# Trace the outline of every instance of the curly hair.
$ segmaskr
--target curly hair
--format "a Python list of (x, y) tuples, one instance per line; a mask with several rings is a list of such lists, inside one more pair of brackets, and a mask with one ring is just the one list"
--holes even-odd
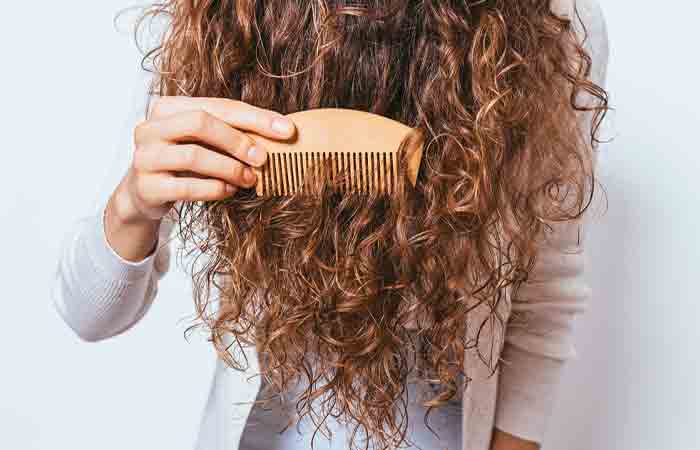
[[(231, 368), (246, 370), (249, 362), (224, 339), (232, 336), (237, 350), (254, 345), (263, 363), (260, 370), (279, 394), (298, 382), (305, 386), (295, 403), (299, 417), (310, 416), (319, 429), (330, 415), (352, 427), (352, 448), (395, 448), (406, 441), (406, 386), (408, 374), (417, 366), (411, 352), (422, 347), (424, 381), (439, 387), (426, 403), (428, 414), (457, 395), (470, 381), (464, 365), (466, 352), (475, 351), (492, 372), (498, 364), (500, 333), (476, 333), (477, 339), (468, 338), (467, 329), (482, 330), (485, 320), (475, 323), (474, 308), (487, 308), (489, 321), (502, 324), (507, 320), (499, 310), (505, 288), (515, 289), (527, 279), (538, 254), (538, 240), (554, 222), (579, 219), (591, 202), (595, 185), (594, 158), (598, 128), (609, 106), (605, 90), (590, 80), (591, 58), (575, 30), (573, 20), (554, 12), (548, 0), (492, 0), (470, 1), (418, 0), (170, 0), (148, 6), (139, 21), (165, 14), (170, 24), (160, 43), (143, 55), (157, 74), (150, 91), (163, 96), (179, 95), (236, 99), (285, 114), (312, 108), (345, 107), (380, 114), (419, 129), (427, 138), (416, 187), (404, 176), (394, 194), (338, 192), (315, 180), (312, 195), (301, 193), (288, 197), (257, 197), (253, 189), (240, 189), (234, 196), (220, 201), (183, 203), (178, 209), (178, 236), (202, 257), (203, 265), (192, 269), (196, 315), (195, 326), (205, 327), (216, 350)], [(593, 127), (580, 127), (581, 112), (593, 113)]]

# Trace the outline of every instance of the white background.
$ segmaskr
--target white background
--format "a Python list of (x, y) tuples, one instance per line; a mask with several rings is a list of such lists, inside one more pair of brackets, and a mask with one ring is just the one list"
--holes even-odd
[[(93, 2), (11, 2), (4, 5), (0, 44), (2, 57), (2, 160), (0, 228), (4, 254), (2, 269), (4, 315), (0, 329), (0, 449), (190, 449), (195, 438), (214, 366), (214, 355), (202, 336), (194, 333), (189, 342), (182, 337), (192, 310), (189, 280), (177, 264), (163, 280), (154, 306), (138, 325), (126, 334), (96, 344), (79, 341), (54, 311), (49, 295), (61, 239), (74, 220), (89, 211), (117, 143), (124, 138), (124, 121), (133, 103), (133, 88), (140, 58), (130, 34), (113, 29), (113, 14), (130, 4), (120, 0)], [(609, 28), (611, 51), (608, 85), (616, 111), (609, 127), (616, 140), (605, 148), (600, 163), (600, 180), (607, 192), (608, 208), (588, 237), (589, 259), (588, 272), (595, 295), (588, 312), (577, 321), (578, 359), (568, 364), (544, 449), (580, 450), (699, 449), (699, 301), (697, 292), (700, 219), (697, 182), (700, 159), (696, 136), (700, 127), (698, 84), (697, 18), (700, 8), (690, 1), (659, 3), (602, 0)]]

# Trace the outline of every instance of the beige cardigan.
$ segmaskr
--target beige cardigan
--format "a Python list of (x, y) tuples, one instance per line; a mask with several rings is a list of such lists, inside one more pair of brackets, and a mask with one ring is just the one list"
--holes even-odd
[[(591, 293), (583, 277), (584, 257), (579, 239), (582, 222), (555, 226), (556, 231), (542, 246), (542, 252), (528, 282), (521, 287), (516, 298), (506, 291), (509, 301), (502, 303), (502, 317), (510, 317), (512, 301), (512, 311), (528, 315), (528, 328), (507, 321), (506, 330), (486, 330), (504, 338), (500, 369), (490, 378), (485, 366), (468, 352), (466, 371), (473, 379), (463, 398), (462, 450), (489, 450), (493, 427), (528, 440), (541, 442), (554, 399), (555, 390), (564, 361), (574, 354), (571, 338), (571, 323), (575, 314), (581, 312)], [(64, 239), (52, 291), (53, 304), (65, 322), (84, 340), (95, 341), (109, 338), (128, 330), (146, 314), (156, 295), (159, 281), (169, 269), (171, 251), (167, 243), (174, 223), (165, 219), (161, 225), (157, 250), (139, 263), (123, 260), (109, 245), (104, 234), (103, 214), (107, 199), (130, 163), (130, 154), (122, 149), (132, 147), (126, 142), (120, 142), (117, 151), (117, 162), (113, 165), (90, 215), (79, 219)], [(201, 425), (196, 448), (204, 450), (233, 449), (237, 447), (240, 430), (233, 426), (234, 414), (244, 422), (246, 414), (245, 407), (235, 412), (231, 407), (233, 401), (245, 402), (255, 398), (244, 398), (244, 387), (250, 374), (229, 370), (219, 359)], [(606, 30), (601, 11), (595, 0), (578, 0), (579, 13), (590, 35), (586, 45), (593, 56), (593, 78), (599, 85), (604, 82), (608, 54)], [(251, 374), (257, 370), (254, 349), (248, 349)], [(570, 11), (573, 0), (556, 0), (562, 11)], [(125, 133), (142, 117), (138, 116), (127, 125)], [(135, 98), (141, 99), (144, 91), (138, 91)], [(485, 314), (484, 310), (476, 309), (475, 314)], [(588, 118), (582, 116), (582, 124), (586, 125)]]
[[(591, 290), (584, 277), (584, 227), (590, 223), (590, 209), (580, 221), (553, 225), (554, 230), (541, 245), (541, 253), (527, 282), (519, 288), (517, 298), (512, 298), (512, 292), (506, 293), (511, 301), (504, 303), (504, 317), (509, 317), (511, 312), (527, 316), (527, 328), (508, 321), (499, 369), (494, 376), (489, 377), (485, 365), (472, 353), (468, 354), (467, 373), (475, 378), (463, 399), (463, 450), (489, 450), (493, 427), (528, 440), (542, 442), (555, 397), (555, 392), (564, 362), (576, 354), (571, 340), (572, 322), (575, 314), (582, 312), (591, 295)], [(588, 36), (584, 44), (592, 57), (592, 80), (601, 86), (605, 85), (609, 51), (606, 24), (597, 0), (576, 0), (576, 6)], [(573, 0), (554, 0), (560, 12), (574, 19), (578, 32), (583, 36), (582, 30), (573, 13)], [(590, 130), (590, 114), (581, 116), (582, 127)]]

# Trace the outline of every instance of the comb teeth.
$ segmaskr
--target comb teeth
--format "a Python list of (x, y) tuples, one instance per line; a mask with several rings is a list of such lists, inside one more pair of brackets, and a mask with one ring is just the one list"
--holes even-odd
[[(359, 151), (355, 152), (289, 152), (280, 151), (269, 153), (268, 161), (259, 172), (258, 195), (269, 196), (286, 196), (306, 192), (307, 188), (305, 181), (308, 176), (314, 179), (320, 177), (333, 183), (340, 181), (338, 188), (342, 193), (348, 191), (390, 193), (395, 192), (398, 181), (396, 152)], [(342, 181), (337, 179), (343, 175)]]

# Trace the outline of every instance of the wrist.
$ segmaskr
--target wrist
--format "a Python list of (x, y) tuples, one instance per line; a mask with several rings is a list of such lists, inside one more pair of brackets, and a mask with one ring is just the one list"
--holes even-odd
[(123, 259), (132, 262), (139, 262), (152, 254), (158, 239), (158, 232), (161, 220), (148, 218), (139, 213), (134, 207), (122, 184), (117, 188), (108, 201), (104, 214), (104, 231), (108, 244)]
[(111, 211), (114, 221), (121, 225), (130, 227), (137, 226), (143, 227), (151, 225), (152, 226), (159, 224), (161, 220), (158, 218), (154, 219), (141, 212), (129, 191), (127, 175), (119, 184), (113, 193), (108, 203), (108, 207)]
[(494, 427), (493, 432), (490, 450), (539, 450), (540, 447), (539, 443), (522, 439), (511, 434)]

